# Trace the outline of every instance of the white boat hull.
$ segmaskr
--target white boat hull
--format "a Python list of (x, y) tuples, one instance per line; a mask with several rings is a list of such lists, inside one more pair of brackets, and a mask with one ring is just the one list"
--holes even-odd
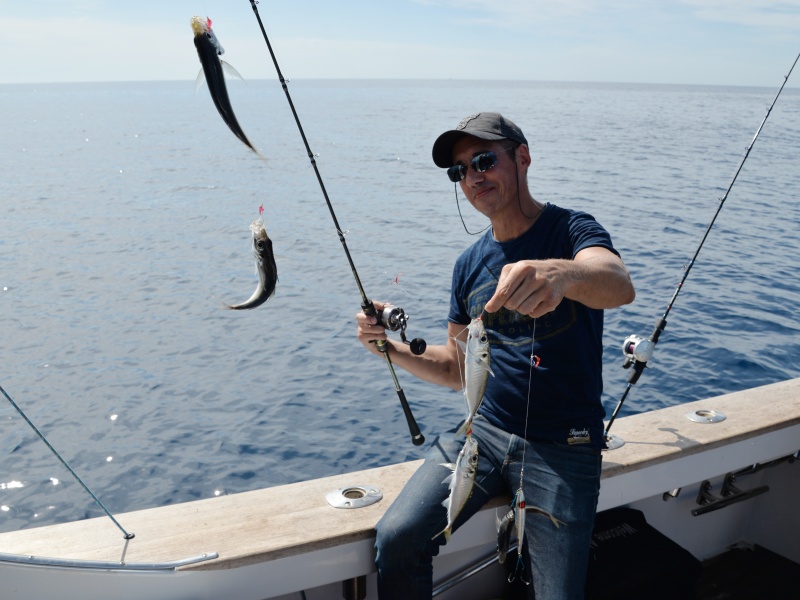
[[(90, 561), (126, 561), (169, 561), (206, 552), (219, 552), (217, 559), (161, 572), (38, 566), (0, 561), (3, 598), (10, 600), (50, 597), (56, 588), (61, 599), (211, 600), (318, 599), (342, 599), (343, 582), (365, 576), (366, 598), (376, 598), (374, 568), (373, 525), (417, 466), (420, 461), (253, 492), (118, 515), (118, 519), (137, 535), (126, 547), (118, 532), (102, 518), (0, 535), (0, 553)], [(718, 498), (726, 474), (795, 454), (800, 448), (800, 379), (620, 419), (615, 424), (614, 433), (626, 441), (624, 447), (605, 453), (599, 510), (625, 506), (642, 510), (650, 524), (701, 560), (715, 556), (740, 541), (757, 544), (800, 564), (800, 511), (794, 510), (794, 499), (800, 497), (800, 466), (788, 461), (740, 477), (736, 484), (744, 491), (767, 485), (770, 491), (698, 516), (693, 516), (702, 483), (709, 482), (711, 493)], [(493, 552), (495, 545), (495, 509), (506, 501), (501, 498), (456, 532), (434, 562), (435, 580), (440, 581)], [(439, 598), (482, 599), (501, 596), (505, 576), (496, 563), (461, 585), (443, 592)], [(333, 508), (323, 500), (327, 492), (357, 481), (380, 487), (385, 498), (373, 506), (349, 510)], [(727, 420), (713, 425), (687, 420), (686, 412), (712, 410), (727, 414)]]

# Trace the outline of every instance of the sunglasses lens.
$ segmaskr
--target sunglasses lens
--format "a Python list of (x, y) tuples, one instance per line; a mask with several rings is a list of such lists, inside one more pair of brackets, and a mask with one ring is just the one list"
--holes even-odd
[[(494, 151), (488, 151), (477, 155), (470, 161), (472, 167), (477, 173), (482, 173), (494, 167), (498, 163), (498, 159)], [(448, 177), (452, 182), (457, 183), (465, 178), (467, 173), (467, 167), (463, 165), (458, 164), (450, 167), (447, 170)]]
[(448, 177), (452, 182), (456, 183), (464, 179), (466, 175), (466, 167), (463, 165), (453, 165), (447, 169), (447, 173)]
[(490, 152), (485, 152), (474, 157), (471, 162), (473, 169), (477, 172), (481, 173), (490, 169), (496, 165), (498, 161), (497, 157), (494, 152), (488, 151)]

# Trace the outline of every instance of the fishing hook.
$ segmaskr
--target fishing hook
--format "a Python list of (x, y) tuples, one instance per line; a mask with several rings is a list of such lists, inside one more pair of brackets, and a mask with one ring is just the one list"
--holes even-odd
[[(283, 76), (264, 27), (257, 6), (257, 0), (249, 0), (257, 20), (294, 118), (329, 211), (332, 218), (340, 241), (345, 253), (362, 300), (361, 306), (365, 315), (380, 318), (372, 300), (368, 299), (363, 287), (343, 234), (316, 163), (315, 156), (310, 147), (288, 89), (287, 82)], [(385, 358), (388, 367), (409, 428), (413, 445), (422, 445), (425, 440), (415, 420), (402, 388), (399, 383), (388, 351), (390, 346), (386, 340), (378, 340), (375, 345)]]
[(625, 389), (613, 412), (605, 431), (604, 436), (607, 443), (610, 439), (609, 431), (632, 387), (638, 380), (652, 355), (658, 341), (667, 324), (667, 318), (707, 238), (759, 135), (800, 57), (799, 53), (784, 79), (758, 128), (752, 140), (746, 149), (723, 196), (719, 200), (719, 204), (692, 258), (684, 268), (684, 273), (673, 294), (663, 315), (658, 319), (651, 335), (645, 340), (636, 336), (628, 336), (623, 345), (623, 352), (626, 357), (623, 367), (632, 369)]

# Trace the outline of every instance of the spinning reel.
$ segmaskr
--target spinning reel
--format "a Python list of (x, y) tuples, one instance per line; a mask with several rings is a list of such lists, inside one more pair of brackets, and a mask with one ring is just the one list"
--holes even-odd
[(405, 332), (409, 318), (402, 308), (391, 306), (387, 306), (381, 311), (376, 311), (376, 316), (380, 324), (387, 329), (391, 331), (400, 331), (401, 340), (410, 347), (411, 352), (415, 355), (420, 355), (424, 353), (427, 346), (425, 340), (421, 338), (415, 338), (408, 342)]

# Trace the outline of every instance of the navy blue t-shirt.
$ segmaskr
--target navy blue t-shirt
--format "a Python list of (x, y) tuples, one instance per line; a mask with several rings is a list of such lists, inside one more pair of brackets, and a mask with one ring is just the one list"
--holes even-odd
[[(529, 386), (530, 400), (527, 438), (567, 444), (579, 444), (597, 448), (603, 448), (602, 365), (603, 312), (565, 298), (554, 311), (536, 319), (534, 344), (532, 349), (533, 318), (502, 308), (497, 313), (484, 313), (483, 320), (490, 337), (492, 370), (479, 413), (496, 426), (521, 437), (525, 435), (525, 418)], [(527, 259), (573, 259), (580, 250), (590, 247), (604, 247), (615, 253), (609, 234), (591, 215), (546, 204), (539, 218), (527, 232), (508, 242), (497, 242), (490, 230), (460, 256), (454, 266), (449, 321), (465, 325), (482, 313), (486, 302), (492, 297), (504, 265)], [(539, 359), (539, 365), (531, 370), (531, 350)]]

